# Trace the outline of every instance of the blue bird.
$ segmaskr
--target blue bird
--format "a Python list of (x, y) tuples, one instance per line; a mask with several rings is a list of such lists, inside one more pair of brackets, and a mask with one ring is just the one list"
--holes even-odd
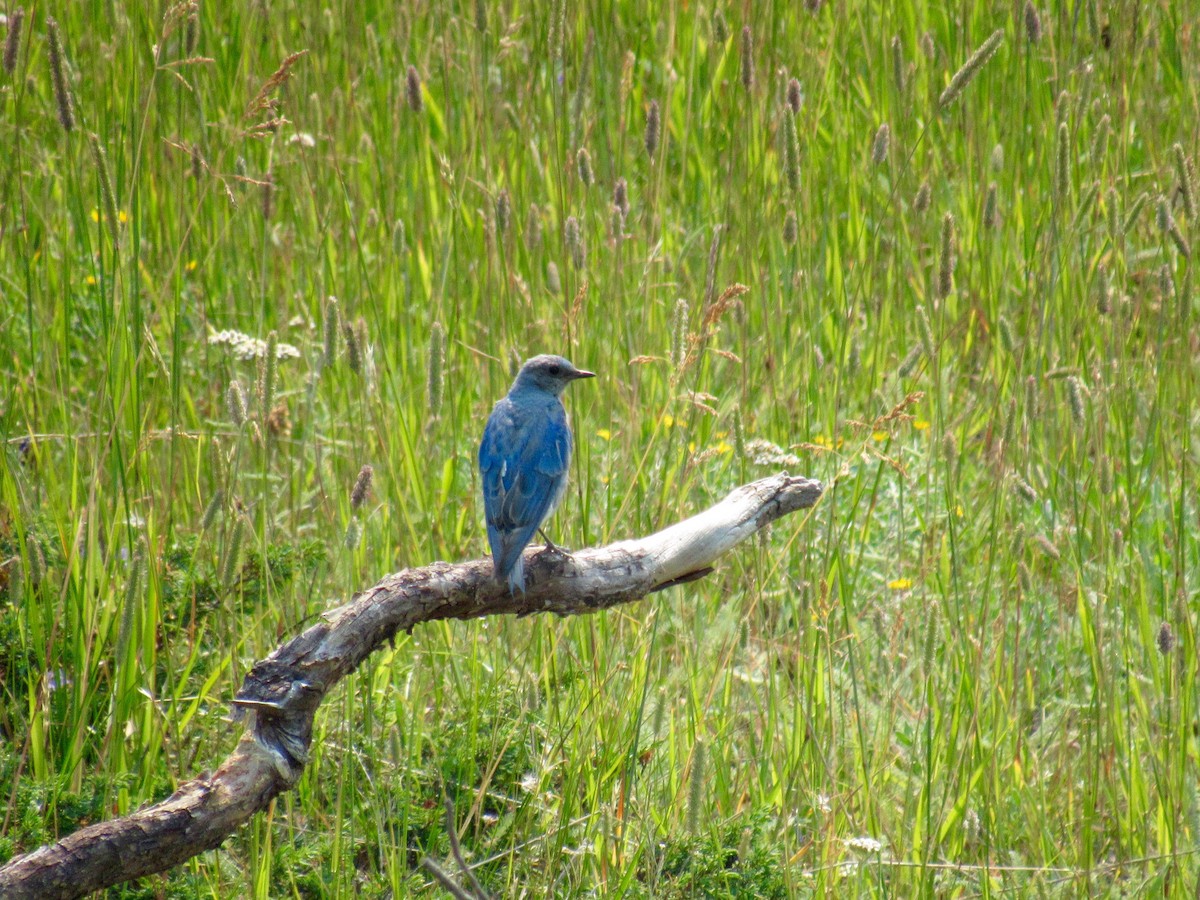
[(574, 441), (560, 397), (567, 386), (577, 379), (594, 377), (594, 373), (578, 369), (560, 355), (538, 355), (525, 362), (506, 396), (496, 403), (487, 422), (477, 458), (483, 486), (486, 526), (497, 580), (507, 580), (510, 591), (524, 590), (523, 551), (562, 497)]

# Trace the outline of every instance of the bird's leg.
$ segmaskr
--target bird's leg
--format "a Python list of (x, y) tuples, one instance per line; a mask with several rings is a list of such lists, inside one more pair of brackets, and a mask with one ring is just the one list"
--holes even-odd
[(539, 528), (538, 533), (545, 542), (546, 546), (541, 552), (553, 555), (565, 556), (569, 555), (568, 553), (554, 544), (546, 534), (543, 529)]

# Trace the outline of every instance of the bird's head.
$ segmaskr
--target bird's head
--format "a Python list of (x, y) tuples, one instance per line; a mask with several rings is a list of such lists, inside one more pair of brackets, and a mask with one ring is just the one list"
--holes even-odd
[(595, 373), (577, 368), (565, 358), (556, 355), (542, 354), (526, 361), (518, 374), (513, 386), (513, 390), (532, 389), (560, 395), (571, 382), (578, 379), (594, 377)]

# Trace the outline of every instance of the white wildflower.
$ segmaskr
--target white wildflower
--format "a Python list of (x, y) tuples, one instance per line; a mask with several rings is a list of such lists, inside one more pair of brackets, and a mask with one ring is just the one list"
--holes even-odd
[[(224, 330), (210, 334), (207, 342), (211, 345), (223, 345), (228, 347), (237, 359), (245, 361), (259, 359), (265, 355), (267, 348), (266, 341), (245, 334), (235, 330)], [(278, 342), (276, 353), (276, 359), (299, 358), (301, 354), (297, 348), (289, 344)]]
[(798, 466), (801, 462), (798, 456), (784, 450), (776, 444), (761, 438), (756, 438), (747, 442), (746, 451), (755, 465), (767, 465)]
[(868, 836), (860, 836), (846, 839), (845, 843), (848, 849), (868, 854), (878, 854), (884, 848), (880, 841)]

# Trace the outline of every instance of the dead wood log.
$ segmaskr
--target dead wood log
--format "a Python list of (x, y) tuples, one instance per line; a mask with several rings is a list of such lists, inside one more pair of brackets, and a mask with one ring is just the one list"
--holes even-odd
[(307, 762), (315, 711), (331, 688), (398, 632), (432, 620), (549, 612), (564, 615), (596, 612), (705, 575), (719, 556), (783, 515), (814, 505), (824, 488), (817, 481), (782, 474), (739, 487), (710, 509), (651, 536), (567, 554), (536, 549), (526, 550), (526, 591), (515, 595), (493, 578), (489, 560), (452, 564), (441, 562), (389, 575), (282, 646), (252, 668), (234, 700), (235, 707), (249, 713), (247, 727), (233, 753), (215, 771), (185, 783), (167, 799), (120, 818), (88, 826), (56, 842), (13, 860), (0, 868), (0, 896), (7, 898), (74, 898), (122, 882), (168, 870), (201, 852), (218, 847), (232, 832), (297, 782)]

